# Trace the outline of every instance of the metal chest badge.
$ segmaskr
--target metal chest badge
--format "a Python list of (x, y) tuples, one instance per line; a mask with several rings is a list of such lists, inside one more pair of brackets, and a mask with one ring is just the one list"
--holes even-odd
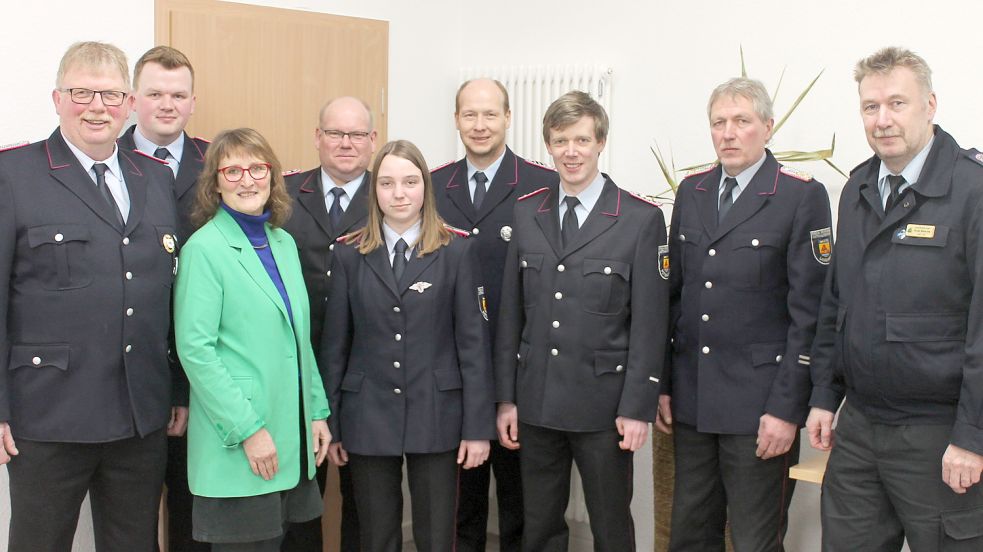
[(161, 241), (164, 249), (168, 254), (174, 254), (176, 247), (176, 238), (171, 234), (164, 234)]
[(658, 248), (658, 252), (659, 274), (664, 280), (668, 280), (670, 273), (670, 268), (669, 245), (660, 245)]
[(479, 286), (477, 289), (477, 294), (479, 309), (485, 321), (488, 321), (487, 299), (485, 293), (484, 286)]
[(411, 285), (407, 288), (422, 294), (426, 289), (432, 286), (432, 284), (428, 282), (423, 281), (419, 281)]
[(812, 250), (814, 257), (820, 264), (827, 265), (830, 263), (832, 255), (832, 236), (830, 226), (822, 229), (810, 231), (810, 235)]
[(500, 230), (500, 236), (503, 241), (508, 242), (511, 240), (512, 234), (512, 227), (505, 224)]

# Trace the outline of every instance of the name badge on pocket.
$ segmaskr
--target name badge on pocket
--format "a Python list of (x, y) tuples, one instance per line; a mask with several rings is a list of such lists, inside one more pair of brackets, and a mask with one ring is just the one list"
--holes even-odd
[(936, 227), (933, 225), (908, 224), (905, 230), (906, 237), (931, 239), (935, 237), (935, 231)]

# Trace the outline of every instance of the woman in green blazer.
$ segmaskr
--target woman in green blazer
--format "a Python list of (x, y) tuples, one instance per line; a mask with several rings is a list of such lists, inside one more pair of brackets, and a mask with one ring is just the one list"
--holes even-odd
[(330, 412), (310, 343), (309, 306), (295, 242), (280, 226), (289, 216), (290, 204), (278, 160), (263, 137), (250, 128), (222, 132), (209, 147), (200, 179), (192, 218), (199, 227), (182, 249), (175, 293), (175, 330), (179, 357), (191, 384), (188, 454), (188, 479), (194, 499), (193, 513), (194, 539), (213, 543), (213, 552), (277, 551), (286, 524), (305, 521), (321, 515), (322, 501), (314, 478), (315, 466), (324, 461), (330, 436), (325, 420)]

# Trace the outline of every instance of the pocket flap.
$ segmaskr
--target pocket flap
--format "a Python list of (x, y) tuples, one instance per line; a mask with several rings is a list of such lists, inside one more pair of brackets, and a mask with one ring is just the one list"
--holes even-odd
[[(892, 236), (892, 243), (903, 245), (915, 246), (945, 247), (949, 230), (949, 226), (937, 225), (930, 225), (908, 224), (906, 227), (897, 229)], [(933, 237), (919, 237), (918, 233), (919, 231), (923, 233), (930, 232)]]
[(524, 269), (529, 268), (539, 270), (541, 270), (544, 254), (528, 253), (520, 255), (519, 261), (520, 267)]
[(341, 386), (341, 391), (359, 392), (362, 386), (364, 378), (364, 373), (348, 371), (344, 377)]
[(232, 376), (233, 381), (241, 390), (244, 396), (247, 400), (251, 400), (253, 395), (253, 388), (254, 386), (252, 377), (244, 376)]
[(437, 389), (441, 391), (447, 391), (459, 389), (463, 388), (461, 374), (458, 369), (451, 368), (434, 370), (434, 376)]
[(983, 537), (983, 508), (976, 508), (967, 510), (944, 512), (941, 513), (942, 526), (945, 533), (949, 538), (956, 540), (964, 540)]
[(772, 342), (770, 343), (764, 343), (750, 344), (749, 347), (753, 367), (768, 364), (777, 364), (781, 362), (783, 354), (785, 350), (785, 342)]
[(611, 351), (596, 351), (594, 357), (594, 371), (597, 376), (604, 374), (620, 374), (624, 372), (627, 364), (627, 355), (629, 353), (625, 350), (615, 350)]
[(608, 275), (619, 275), (626, 281), (630, 281), (631, 264), (614, 260), (592, 259), (585, 259), (583, 265), (583, 275), (598, 273)]
[(30, 247), (37, 247), (43, 244), (55, 244), (76, 241), (88, 241), (90, 238), (90, 229), (84, 225), (74, 224), (63, 224), (61, 225), (47, 225), (32, 227), (28, 229), (27, 236)]
[(735, 235), (733, 239), (734, 243), (733, 249), (749, 248), (756, 249), (762, 247), (772, 247), (781, 249), (785, 249), (784, 239), (783, 235), (778, 233), (762, 232), (756, 232), (747, 234)]
[(886, 318), (886, 339), (890, 342), (921, 342), (944, 341), (965, 341), (967, 328), (967, 313), (940, 313), (936, 314), (928, 313), (909, 313), (897, 314), (887, 313)]
[(25, 344), (11, 345), (8, 369), (12, 370), (23, 367), (54, 367), (64, 371), (68, 369), (70, 354), (70, 346), (66, 344), (41, 344), (37, 345)]

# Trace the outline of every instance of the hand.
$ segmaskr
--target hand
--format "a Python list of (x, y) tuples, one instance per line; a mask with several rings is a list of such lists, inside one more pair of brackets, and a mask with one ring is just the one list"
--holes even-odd
[(330, 462), (338, 467), (346, 465), (348, 462), (348, 452), (342, 447), (342, 442), (332, 442), (328, 448), (328, 457)]
[(634, 452), (641, 448), (648, 436), (648, 423), (643, 421), (636, 420), (621, 416), (616, 417), (616, 425), (618, 432), (623, 438), (619, 443), (620, 449)]
[(312, 422), (312, 429), (313, 451), (315, 454), (316, 466), (321, 466), (328, 454), (329, 444), (331, 441), (331, 434), (329, 429), (325, 420), (316, 420)]
[(276, 449), (273, 439), (269, 433), (265, 428), (261, 428), (255, 433), (243, 441), (243, 448), (251, 467), (253, 473), (268, 481), (272, 479), (278, 470), (278, 461)]
[(178, 437), (183, 436), (187, 428), (189, 413), (188, 407), (178, 406), (171, 407), (171, 416), (167, 426), (167, 435), (170, 437)]
[(0, 465), (6, 464), (12, 460), (12, 457), (18, 455), (19, 452), (15, 445), (14, 439), (10, 429), (9, 424), (4, 422), (5, 423), (0, 423)]
[(666, 434), (672, 434), (671, 396), (667, 395), (659, 395), (658, 415), (655, 424), (656, 429)]
[(830, 451), (833, 445), (834, 437), (834, 431), (832, 427), (834, 417), (834, 413), (824, 409), (813, 407), (810, 411), (806, 424), (806, 427), (811, 446), (817, 450), (826, 451)]
[(516, 450), (520, 448), (520, 444), (518, 441), (518, 425), (517, 406), (513, 403), (501, 403), (498, 405), (497, 420), (497, 428), (500, 442), (502, 446), (510, 450)]
[(490, 442), (485, 440), (462, 440), (460, 444), (457, 459), (457, 463), (465, 469), (471, 469), (479, 466), (487, 460), (490, 452)]
[(763, 460), (779, 456), (789, 451), (798, 431), (798, 426), (769, 414), (765, 413), (760, 417), (757, 444), (756, 456)]
[(980, 482), (983, 465), (983, 456), (957, 446), (950, 444), (943, 455), (942, 464), (942, 479), (956, 494), (965, 494), (970, 487)]

